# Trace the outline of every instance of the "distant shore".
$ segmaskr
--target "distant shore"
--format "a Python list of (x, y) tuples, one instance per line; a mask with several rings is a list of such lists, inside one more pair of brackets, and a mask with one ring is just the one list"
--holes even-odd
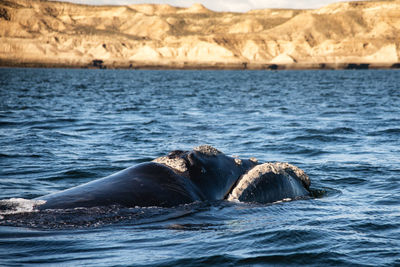
[(307, 63), (285, 64), (257, 63), (249, 63), (245, 62), (241, 63), (215, 63), (211, 64), (203, 63), (190, 62), (166, 64), (160, 63), (124, 63), (126, 64), (111, 62), (113, 63), (106, 63), (100, 60), (95, 60), (86, 64), (55, 63), (35, 62), (17, 62), (2, 60), (0, 60), (0, 67), (5, 68), (59, 68), (82, 69), (120, 69), (143, 70), (343, 70), (347, 69), (352, 70), (379, 69), (400, 69), (400, 63)]
[(339, 2), (314, 10), (274, 9), (253, 10), (245, 13), (221, 12), (214, 12), (199, 4), (195, 4), (188, 8), (181, 8), (163, 4), (143, 4), (120, 6), (98, 6), (82, 5), (56, 1), (34, 0), (0, 1), (0, 66), (7, 67), (87, 68), (110, 69), (231, 69), (244, 70), (335, 69), (400, 69), (400, 0), (392, 0), (345, 2)]

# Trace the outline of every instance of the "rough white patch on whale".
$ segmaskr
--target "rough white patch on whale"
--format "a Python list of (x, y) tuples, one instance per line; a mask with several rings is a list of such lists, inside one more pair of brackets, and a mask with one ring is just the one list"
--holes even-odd
[(153, 160), (153, 162), (159, 163), (183, 173), (184, 172), (185, 172), (189, 169), (187, 169), (185, 160), (181, 158), (170, 158), (166, 156), (164, 157), (160, 157)]
[[(283, 174), (289, 178), (290, 183), (295, 183), (294, 178), (290, 177), (293, 175), (300, 179), (307, 187), (310, 185), (310, 180), (304, 171), (295, 166), (288, 163), (282, 162), (278, 162), (274, 163), (266, 163), (258, 165), (254, 167), (241, 177), (239, 182), (229, 195), (227, 200), (231, 201), (238, 200), (245, 190), (250, 187), (256, 187), (258, 182), (266, 173)], [(292, 187), (296, 189), (296, 186)]]
[(242, 164), (242, 160), (238, 158), (234, 158), (234, 160), (237, 165), (241, 165)]
[(38, 211), (38, 210), (34, 209), (39, 205), (46, 203), (46, 201), (44, 200), (31, 200), (20, 198), (11, 198), (9, 199), (0, 200), (0, 218), (3, 218), (2, 214), (3, 215), (4, 215), (33, 212)]
[(210, 156), (214, 156), (220, 154), (222, 154), (222, 152), (221, 152), (215, 148), (209, 145), (201, 145), (199, 146), (194, 148), (193, 150), (207, 155)]
[(254, 157), (251, 157), (249, 160), (255, 163), (258, 163), (258, 159)]

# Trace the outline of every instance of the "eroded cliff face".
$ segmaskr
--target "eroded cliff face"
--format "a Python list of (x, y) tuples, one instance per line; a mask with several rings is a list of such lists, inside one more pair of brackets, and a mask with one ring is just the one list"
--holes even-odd
[(198, 68), (269, 68), (289, 67), (293, 68), (314, 67), (346, 67), (350, 63), (354, 65), (391, 66), (399, 62), (400, 48), (400, 0), (338, 3), (315, 10), (292, 10), (276, 9), (256, 10), (244, 13), (213, 12), (198, 4), (188, 8), (179, 8), (166, 5), (94, 6), (79, 5), (67, 3), (32, 0), (0, 0), (0, 64), (19, 66), (68, 66), (72, 67), (101, 66), (124, 68), (133, 67)]

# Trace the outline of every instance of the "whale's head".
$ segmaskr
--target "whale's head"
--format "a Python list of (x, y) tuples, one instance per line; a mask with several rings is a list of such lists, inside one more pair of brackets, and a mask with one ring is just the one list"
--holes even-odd
[(193, 150), (186, 153), (184, 157), (187, 164), (188, 174), (189, 179), (200, 189), (208, 200), (216, 200), (225, 198), (229, 193), (240, 177), (250, 169), (256, 165), (256, 163), (249, 160), (241, 160), (228, 156), (211, 146), (207, 145), (203, 145), (194, 148)]
[(177, 173), (191, 180), (191, 181), (202, 193), (206, 200), (217, 200), (226, 198), (241, 176), (258, 163), (253, 160), (244, 160), (228, 156), (213, 147), (209, 145), (201, 145), (190, 151), (176, 150), (171, 152), (166, 156), (155, 159), (154, 161), (167, 166), (172, 169)]

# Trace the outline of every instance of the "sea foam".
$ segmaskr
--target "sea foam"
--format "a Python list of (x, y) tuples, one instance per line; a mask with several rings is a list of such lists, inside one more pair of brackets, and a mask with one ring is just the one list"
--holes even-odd
[(3, 215), (15, 214), (22, 213), (26, 213), (38, 211), (36, 208), (37, 206), (45, 203), (47, 201), (41, 200), (32, 200), (20, 198), (12, 198), (8, 199), (0, 200), (0, 219), (3, 219), (4, 217)]

